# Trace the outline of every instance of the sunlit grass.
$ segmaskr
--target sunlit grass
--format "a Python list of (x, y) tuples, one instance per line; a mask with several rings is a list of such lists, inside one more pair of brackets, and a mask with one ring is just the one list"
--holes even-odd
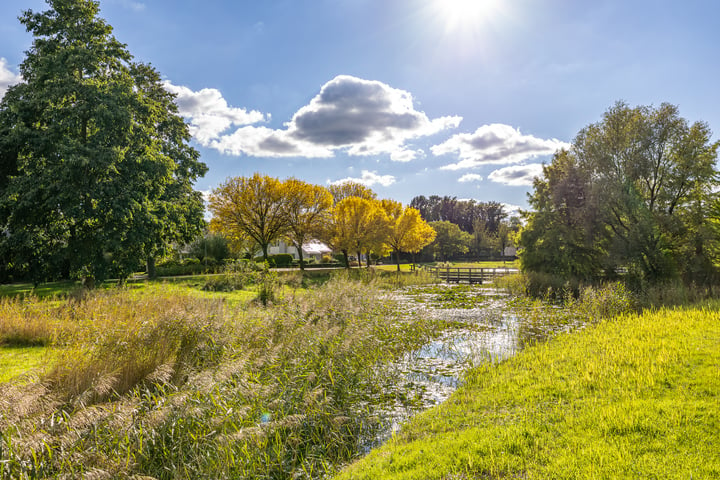
[(444, 404), (413, 419), (392, 441), (349, 468), (339, 478), (405, 479), (416, 478), (557, 478), (580, 479), (611, 478), (718, 478), (720, 473), (720, 356), (720, 316), (716, 306), (649, 312), (639, 315), (625, 315), (572, 334), (566, 334), (526, 350), (506, 362), (484, 365), (471, 372), (465, 385)]
[(46, 347), (0, 347), (0, 383), (8, 381), (25, 374), (34, 373), (41, 375), (47, 368), (51, 367), (58, 353), (57, 350)]

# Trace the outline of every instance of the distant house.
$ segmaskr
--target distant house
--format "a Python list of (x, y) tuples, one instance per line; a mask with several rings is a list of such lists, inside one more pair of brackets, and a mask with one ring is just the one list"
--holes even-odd
[[(304, 260), (314, 259), (316, 262), (320, 262), (323, 256), (332, 254), (332, 250), (326, 245), (316, 240), (311, 241), (303, 244), (302, 248)], [(286, 242), (281, 240), (268, 247), (268, 254), (272, 255), (277, 254), (292, 254), (294, 259), (299, 259), (298, 253), (296, 248)]]

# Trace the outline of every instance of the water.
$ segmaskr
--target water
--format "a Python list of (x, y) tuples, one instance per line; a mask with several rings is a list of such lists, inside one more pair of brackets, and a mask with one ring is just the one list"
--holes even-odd
[(391, 366), (390, 373), (395, 383), (386, 387), (397, 399), (382, 410), (382, 428), (378, 435), (367, 443), (368, 450), (384, 442), (408, 419), (415, 414), (444, 402), (462, 383), (465, 372), (473, 366), (487, 361), (498, 362), (513, 356), (526, 345), (545, 338), (558, 331), (570, 328), (566, 323), (539, 322), (530, 315), (519, 314), (508, 306), (508, 297), (494, 290), (477, 286), (440, 285), (431, 287), (410, 289), (398, 295), (398, 301), (406, 310), (447, 322), (453, 326), (444, 330), (438, 338), (408, 354)]

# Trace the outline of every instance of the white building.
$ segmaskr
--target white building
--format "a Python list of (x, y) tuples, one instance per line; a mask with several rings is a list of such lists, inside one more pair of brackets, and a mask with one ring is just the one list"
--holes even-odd
[[(332, 250), (328, 246), (316, 240), (311, 241), (303, 244), (302, 248), (304, 260), (314, 259), (316, 262), (320, 262), (324, 254), (325, 255), (332, 255)], [(283, 254), (292, 254), (294, 259), (299, 259), (298, 253), (296, 248), (285, 241), (281, 240), (268, 247), (268, 255)]]

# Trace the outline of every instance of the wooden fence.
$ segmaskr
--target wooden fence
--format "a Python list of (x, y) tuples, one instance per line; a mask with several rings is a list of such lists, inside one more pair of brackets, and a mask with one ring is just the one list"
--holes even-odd
[(425, 267), (425, 270), (442, 280), (449, 283), (482, 283), (491, 282), (494, 278), (519, 272), (518, 269), (505, 267), (499, 268), (443, 267)]

